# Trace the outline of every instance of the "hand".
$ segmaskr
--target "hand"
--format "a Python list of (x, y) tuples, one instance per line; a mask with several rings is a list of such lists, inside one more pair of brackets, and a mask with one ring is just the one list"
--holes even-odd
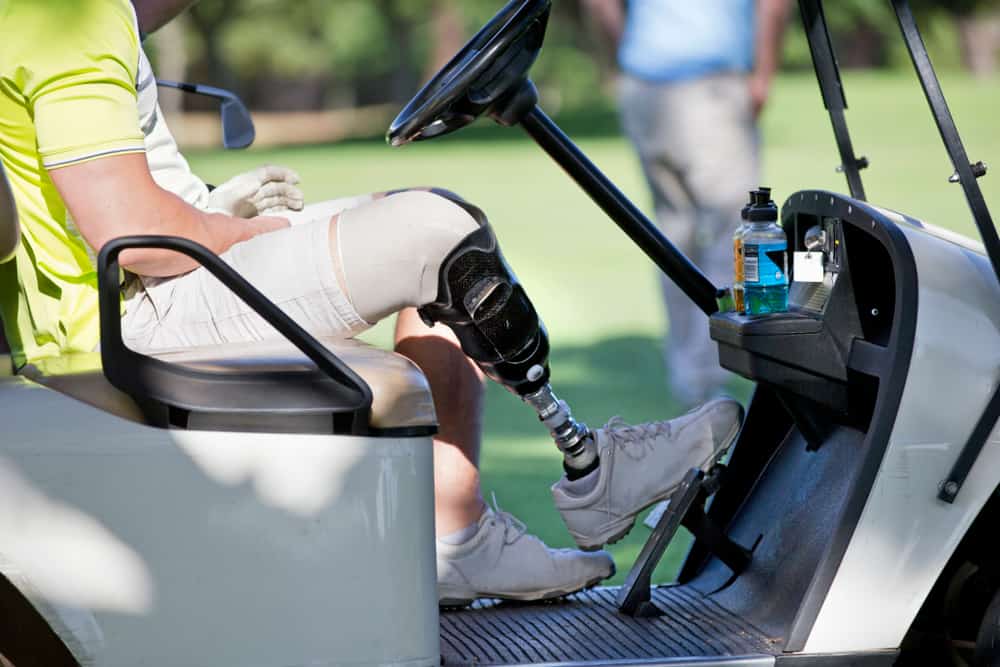
[(209, 195), (208, 204), (212, 209), (220, 210), (237, 217), (252, 218), (261, 214), (278, 212), (284, 210), (302, 210), (304, 202), (303, 192), (295, 185), (300, 181), (298, 175), (293, 171), (283, 167), (268, 165), (234, 177), (211, 191)]
[(750, 75), (748, 82), (752, 117), (754, 121), (757, 121), (767, 101), (769, 95), (771, 82), (769, 77), (756, 73)]
[(286, 228), (290, 226), (290, 222), (286, 218), (274, 216), (257, 216), (247, 220), (247, 234), (245, 240), (263, 234)]

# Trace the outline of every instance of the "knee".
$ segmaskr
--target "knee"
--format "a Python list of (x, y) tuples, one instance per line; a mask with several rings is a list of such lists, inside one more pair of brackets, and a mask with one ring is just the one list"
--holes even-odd
[(418, 186), (416, 187), (401, 188), (382, 192), (380, 196), (391, 196), (409, 192), (429, 192), (455, 202), (465, 202), (464, 198), (452, 191), (447, 189), (433, 186)]
[(434, 300), (438, 294), (438, 279), (442, 264), (469, 236), (482, 228), (477, 216), (482, 214), (474, 207), (428, 191), (410, 190), (391, 195), (346, 214), (336, 224), (336, 236), (347, 285), (356, 309), (363, 319), (372, 322), (405, 306), (421, 306)]
[(395, 194), (390, 199), (397, 220), (407, 222), (399, 225), (399, 230), (413, 235), (413, 241), (417, 247), (436, 240), (442, 242), (458, 242), (485, 224), (485, 217), (479, 209), (459, 199), (454, 199), (434, 191), (422, 190), (409, 190)]

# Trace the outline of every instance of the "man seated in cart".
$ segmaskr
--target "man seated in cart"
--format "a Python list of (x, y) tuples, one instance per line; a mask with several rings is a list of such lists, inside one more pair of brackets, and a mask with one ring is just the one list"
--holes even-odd
[[(444, 603), (463, 603), (484, 595), (532, 601), (565, 594), (596, 584), (615, 571), (610, 556), (596, 550), (628, 533), (639, 511), (668, 496), (691, 467), (708, 467), (722, 455), (739, 428), (742, 411), (737, 402), (719, 398), (677, 419), (631, 426), (615, 421), (593, 432), (577, 422), (549, 388), (548, 339), (532, 304), (501, 256), (493, 230), (482, 210), (450, 192), (437, 189), (401, 189), (305, 207), (291, 171), (269, 167), (239, 177), (212, 192), (189, 171), (158, 111), (154, 77), (141, 50), (139, 26), (151, 31), (190, 2), (135, 0), (137, 12), (127, 0), (83, 0), (61, 3), (8, 0), (1, 22), (0, 154), (19, 208), (23, 237), (15, 258), (0, 266), (0, 313), (18, 365), (65, 353), (95, 350), (99, 339), (97, 282), (92, 253), (115, 237), (149, 234), (179, 236), (198, 242), (219, 255), (314, 336), (353, 337), (392, 313), (400, 313), (396, 331), (397, 349), (414, 360), (428, 377), (442, 426), (434, 450), (439, 597)], [(188, 257), (161, 249), (131, 249), (120, 256), (130, 275), (121, 323), (127, 345), (141, 352), (274, 339), (278, 333)], [(507, 388), (543, 416), (564, 456), (564, 474), (552, 488), (554, 501), (581, 551), (549, 549), (511, 515), (482, 502), (477, 468), (483, 372)]]

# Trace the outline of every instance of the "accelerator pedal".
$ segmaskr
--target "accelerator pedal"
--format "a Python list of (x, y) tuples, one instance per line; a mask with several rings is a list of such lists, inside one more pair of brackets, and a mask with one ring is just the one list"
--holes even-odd
[(725, 466), (717, 463), (707, 473), (697, 468), (691, 468), (668, 500), (666, 509), (662, 513), (619, 592), (617, 602), (620, 613), (633, 617), (651, 617), (663, 614), (651, 601), (651, 576), (679, 527), (683, 525), (736, 575), (744, 571), (751, 561), (752, 551), (730, 540), (720, 528), (706, 515), (704, 507), (706, 500), (721, 487)]

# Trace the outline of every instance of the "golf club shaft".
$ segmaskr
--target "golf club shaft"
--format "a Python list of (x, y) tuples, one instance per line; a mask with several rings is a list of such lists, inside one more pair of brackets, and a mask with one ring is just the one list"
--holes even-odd
[(525, 130), (582, 188), (678, 287), (708, 315), (717, 311), (716, 288), (700, 270), (664, 236), (662, 232), (593, 164), (536, 104), (520, 121)]

